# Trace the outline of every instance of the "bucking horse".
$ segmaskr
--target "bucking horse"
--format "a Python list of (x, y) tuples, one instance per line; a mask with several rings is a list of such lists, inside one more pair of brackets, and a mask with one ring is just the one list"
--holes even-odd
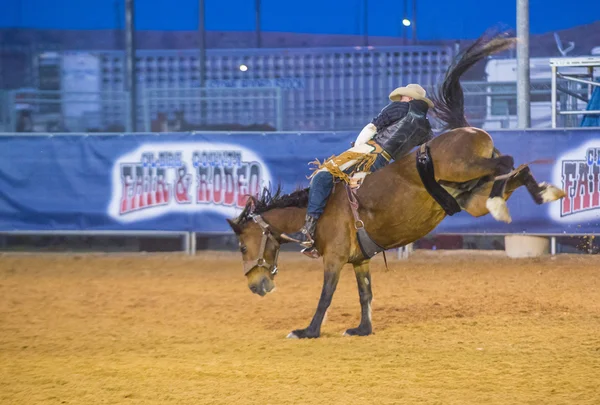
[[(538, 205), (561, 199), (565, 195), (559, 188), (547, 183), (538, 183), (534, 178), (528, 165), (514, 166), (513, 158), (497, 150), (490, 135), (484, 130), (469, 126), (464, 113), (464, 96), (460, 81), (460, 76), (476, 63), (493, 54), (511, 48), (516, 40), (504, 34), (483, 36), (455, 58), (434, 98), (435, 116), (446, 124), (443, 133), (379, 170), (368, 175), (356, 192), (350, 192), (344, 183), (337, 183), (318, 222), (315, 237), (315, 247), (322, 257), (324, 268), (324, 278), (322, 290), (316, 311), (308, 327), (291, 331), (289, 338), (319, 338), (321, 325), (336, 289), (342, 268), (347, 262), (353, 265), (357, 282), (361, 307), (361, 320), (359, 326), (346, 330), (345, 335), (368, 335), (372, 333), (371, 311), (372, 285), (369, 264), (371, 255), (359, 241), (360, 230), (369, 235), (371, 244), (385, 250), (404, 246), (423, 237), (435, 229), (446, 216), (463, 210), (476, 218), (490, 214), (497, 220), (510, 223), (511, 219), (506, 201), (517, 188), (524, 186)], [(280, 244), (286, 243), (280, 236), (282, 232), (293, 232), (301, 227), (305, 217), (308, 198), (308, 188), (284, 195), (279, 189), (272, 193), (265, 188), (261, 196), (249, 197), (246, 206), (237, 218), (227, 220), (238, 238), (245, 275), (251, 291), (262, 296), (273, 290)]]

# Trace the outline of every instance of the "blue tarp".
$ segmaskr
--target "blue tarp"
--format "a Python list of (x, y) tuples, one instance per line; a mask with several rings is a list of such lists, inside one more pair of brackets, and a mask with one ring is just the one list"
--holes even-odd
[[(597, 111), (600, 110), (600, 86), (595, 86), (592, 96), (587, 105), (586, 111), (595, 110)], [(600, 127), (600, 115), (584, 115), (581, 123), (581, 127)]]

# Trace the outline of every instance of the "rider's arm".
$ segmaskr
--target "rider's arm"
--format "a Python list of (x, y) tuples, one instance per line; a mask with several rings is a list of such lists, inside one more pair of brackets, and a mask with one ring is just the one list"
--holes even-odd
[(356, 140), (354, 146), (366, 143), (379, 131), (383, 130), (393, 123), (403, 118), (408, 112), (409, 106), (407, 102), (392, 102), (382, 109), (382, 111), (367, 125), (363, 128)]
[(386, 128), (390, 125), (398, 121), (406, 116), (408, 112), (409, 108), (409, 102), (392, 102), (382, 109), (378, 116), (373, 119), (372, 124), (374, 124), (378, 132)]
[(375, 134), (376, 134), (377, 130), (377, 129), (374, 124), (370, 123), (369, 122), (362, 130), (358, 136), (353, 146), (357, 146), (365, 143), (372, 139)]

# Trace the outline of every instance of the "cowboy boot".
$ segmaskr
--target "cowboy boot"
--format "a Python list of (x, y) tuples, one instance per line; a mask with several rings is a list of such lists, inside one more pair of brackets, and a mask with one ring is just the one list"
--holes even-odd
[(314, 246), (313, 246), (311, 247), (310, 247), (302, 249), (301, 253), (302, 253), (308, 257), (314, 259), (321, 257), (320, 256), (320, 254)]
[(290, 234), (282, 234), (281, 237), (286, 240), (298, 243), (305, 247), (312, 247), (314, 240), (314, 236), (317, 222), (318, 218), (314, 216), (307, 214), (305, 218), (305, 223), (303, 227), (298, 231), (294, 233)]

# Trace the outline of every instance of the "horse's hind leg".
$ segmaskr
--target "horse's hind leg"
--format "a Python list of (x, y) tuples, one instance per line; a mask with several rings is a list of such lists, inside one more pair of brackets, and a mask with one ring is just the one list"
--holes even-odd
[(486, 207), (492, 216), (497, 220), (509, 223), (512, 221), (506, 204), (505, 191), (508, 181), (512, 180), (511, 186), (515, 188), (524, 185), (536, 203), (541, 204), (557, 200), (564, 196), (564, 192), (551, 184), (545, 183), (538, 184), (527, 165), (522, 165), (510, 173), (494, 181), (489, 197), (486, 202)]
[(371, 285), (371, 279), (369, 267), (369, 262), (368, 260), (358, 264), (353, 264), (357, 281), (361, 310), (361, 320), (359, 326), (355, 328), (349, 329), (343, 335), (356, 336), (364, 336), (372, 334), (371, 311), (372, 292)]
[(538, 183), (533, 176), (529, 167), (525, 165), (522, 170), (518, 172), (514, 178), (525, 186), (529, 193), (537, 204), (541, 204), (555, 201), (565, 196), (565, 192), (553, 185), (545, 182)]
[(490, 159), (490, 164), (494, 164), (494, 169), (493, 174), (496, 178), (493, 184), (488, 198), (486, 202), (486, 207), (491, 215), (497, 220), (508, 223), (512, 221), (504, 196), (507, 183), (513, 170), (514, 159), (508, 155), (495, 157)]
[(513, 169), (514, 159), (508, 155), (498, 156), (495, 150), (489, 152), (494, 157), (470, 156), (465, 159), (459, 159), (440, 162), (440, 170), (435, 172), (440, 173), (440, 180), (451, 182), (462, 183), (471, 181), (482, 178), (487, 178), (496, 179), (492, 186), (486, 202), (486, 213), (490, 212), (495, 219), (505, 222), (510, 222), (511, 220), (507, 205), (503, 195), (505, 191), (507, 182)]
[[(517, 172), (504, 181), (489, 181), (482, 184), (476, 188), (463, 194), (458, 196), (457, 199), (462, 209), (475, 217), (480, 217), (490, 213), (488, 208), (490, 196), (493, 195), (497, 198), (501, 197), (503, 201), (507, 200), (515, 190), (523, 185), (522, 181)], [(501, 190), (503, 194), (499, 194)], [(517, 171), (521, 169), (520, 167)]]
[[(557, 200), (564, 196), (564, 192), (551, 184), (543, 183), (538, 184), (533, 177), (528, 166), (522, 165), (514, 171), (512, 175), (506, 180), (502, 199), (507, 200), (515, 190), (524, 185), (536, 203), (545, 203)], [(487, 202), (497, 181), (491, 181), (483, 184), (474, 190), (457, 197), (457, 199), (462, 208), (474, 217), (479, 217), (488, 214)], [(495, 189), (494, 193), (499, 191)]]

